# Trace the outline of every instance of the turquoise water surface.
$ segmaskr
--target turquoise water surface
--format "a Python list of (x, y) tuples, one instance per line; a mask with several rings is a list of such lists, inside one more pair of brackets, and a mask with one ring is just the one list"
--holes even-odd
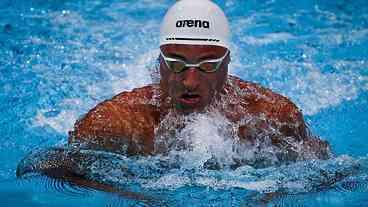
[[(94, 160), (93, 165), (83, 165), (90, 176), (128, 192), (133, 192), (140, 196), (119, 195), (76, 186), (37, 175), (30, 176), (26, 179), (17, 179), (15, 173), (17, 165), (28, 153), (35, 152), (32, 158), (43, 159), (37, 152), (67, 143), (67, 136), (75, 121), (98, 103), (122, 91), (129, 90), (153, 82), (151, 73), (158, 55), (158, 36), (160, 22), (167, 9), (176, 1), (132, 0), (127, 1), (81, 0), (1, 0), (0, 5), (0, 198), (1, 206), (241, 206), (368, 206), (368, 106), (368, 0), (345, 0), (325, 1), (303, 0), (299, 1), (273, 0), (236, 0), (216, 1), (228, 16), (233, 35), (231, 49), (232, 61), (229, 72), (251, 82), (256, 82), (288, 97), (301, 109), (312, 132), (330, 143), (335, 156), (327, 161), (312, 160), (284, 166), (255, 169), (250, 166), (244, 166), (237, 169), (210, 170), (202, 167), (201, 158), (214, 154), (221, 157), (228, 143), (210, 152), (205, 149), (164, 158), (160, 157), (129, 158), (115, 154), (85, 150), (80, 152)], [(200, 116), (193, 136), (206, 137), (212, 128), (206, 124), (217, 119)], [(129, 178), (123, 168), (127, 169), (135, 175), (134, 179)]]

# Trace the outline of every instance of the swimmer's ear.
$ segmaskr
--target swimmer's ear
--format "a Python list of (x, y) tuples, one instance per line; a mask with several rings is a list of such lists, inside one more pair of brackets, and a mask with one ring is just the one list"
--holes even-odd
[(226, 63), (227, 64), (229, 64), (231, 61), (231, 53), (230, 50), (224, 60)]

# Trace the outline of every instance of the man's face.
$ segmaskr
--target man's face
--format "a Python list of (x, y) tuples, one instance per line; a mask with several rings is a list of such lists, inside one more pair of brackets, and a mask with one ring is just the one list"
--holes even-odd
[[(184, 71), (177, 73), (173, 72), (166, 64), (162, 56), (160, 58), (160, 73), (161, 77), (160, 86), (165, 96), (171, 97), (172, 102), (178, 111), (185, 114), (202, 111), (212, 100), (215, 96), (222, 88), (227, 78), (228, 64), (230, 60), (229, 55), (227, 55), (219, 67), (217, 71), (209, 73), (204, 72), (195, 67), (187, 67)], [(182, 60), (189, 64), (195, 64), (204, 60), (217, 59), (223, 57), (228, 49), (218, 46), (186, 45), (171, 44), (160, 46), (160, 48), (163, 54), (168, 57)]]

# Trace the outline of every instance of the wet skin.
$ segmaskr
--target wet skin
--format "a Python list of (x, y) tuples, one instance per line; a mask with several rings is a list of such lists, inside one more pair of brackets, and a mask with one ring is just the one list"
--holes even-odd
[[(167, 96), (171, 97), (171, 102), (178, 112), (185, 114), (196, 112), (201, 112), (206, 106), (210, 104), (214, 97), (216, 97), (223, 87), (227, 77), (228, 69), (228, 65), (230, 61), (230, 54), (229, 52), (223, 60), (217, 71), (209, 73), (204, 72), (194, 67), (190, 67), (179, 73), (175, 73), (165, 64), (164, 59), (160, 56), (160, 73), (161, 77), (160, 86), (164, 97)], [(159, 47), (166, 57), (177, 58), (191, 64), (195, 64), (203, 60), (216, 59), (223, 57), (228, 49), (218, 46), (184, 45), (178, 45), (170, 44)]]

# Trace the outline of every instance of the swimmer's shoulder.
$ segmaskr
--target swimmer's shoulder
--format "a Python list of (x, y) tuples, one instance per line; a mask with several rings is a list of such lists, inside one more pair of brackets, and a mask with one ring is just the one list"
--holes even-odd
[(158, 85), (149, 85), (144, 87), (135, 89), (121, 93), (108, 100), (106, 100), (98, 104), (80, 119), (76, 123), (73, 132), (70, 133), (69, 142), (80, 141), (94, 142), (103, 145), (104, 148), (110, 148), (112, 149), (123, 144), (127, 144), (131, 146), (139, 144), (141, 149), (130, 149), (130, 151), (134, 151), (141, 150), (145, 152), (149, 152), (153, 146), (152, 140), (154, 135), (154, 127), (158, 124), (160, 115), (158, 107), (156, 104)]
[(302, 113), (294, 103), (286, 97), (272, 91), (258, 84), (242, 80), (236, 77), (232, 76), (228, 79), (232, 82), (233, 88), (238, 88), (237, 94), (240, 94), (242, 100), (247, 110), (247, 113), (258, 115), (261, 113), (265, 115), (268, 121), (273, 120), (279, 124), (276, 125), (278, 126), (282, 136), (278, 137), (277, 136), (272, 140), (273, 144), (283, 146), (283, 137), (293, 137), (297, 139), (303, 139), (302, 154), (301, 152), (300, 157), (317, 159), (326, 159), (330, 157), (330, 151), (328, 142), (322, 140), (317, 137), (314, 137), (309, 131), (304, 121)]
[(289, 99), (286, 97), (260, 85), (252, 82), (246, 81), (234, 76), (229, 76), (229, 79), (233, 86), (234, 87), (238, 87), (238, 94), (240, 94), (242, 101), (246, 104), (247, 112), (252, 113), (262, 113), (271, 119), (275, 119), (281, 122), (288, 122), (303, 121), (303, 117), (301, 112), (297, 106)]
[(110, 100), (116, 104), (123, 105), (152, 105), (156, 105), (159, 101), (159, 95), (160, 91), (159, 86), (158, 84), (152, 84), (138, 88), (136, 88), (130, 91), (125, 91), (118, 94), (114, 96), (114, 97)]

